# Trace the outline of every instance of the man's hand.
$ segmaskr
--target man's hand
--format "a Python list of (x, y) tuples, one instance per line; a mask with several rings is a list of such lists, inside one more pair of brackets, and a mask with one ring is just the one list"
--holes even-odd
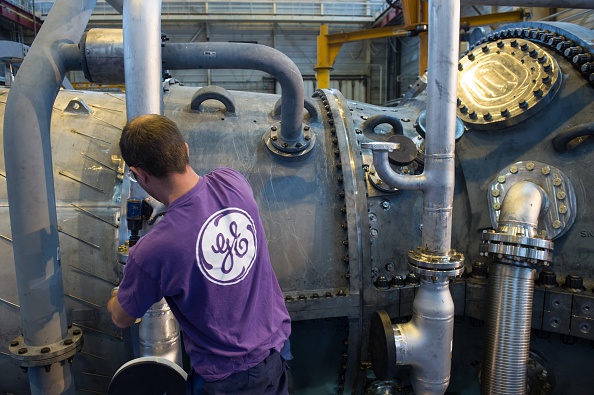
[(113, 322), (117, 327), (121, 328), (125, 328), (130, 326), (135, 323), (136, 319), (132, 317), (122, 308), (120, 303), (117, 298), (118, 288), (119, 287), (115, 287), (111, 293), (111, 297), (107, 305), (107, 310), (110, 314)]

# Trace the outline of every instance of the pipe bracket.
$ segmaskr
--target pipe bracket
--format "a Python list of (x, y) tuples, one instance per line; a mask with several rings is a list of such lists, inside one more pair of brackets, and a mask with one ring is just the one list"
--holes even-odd
[(83, 343), (83, 333), (81, 329), (73, 325), (68, 330), (66, 337), (55, 343), (39, 346), (32, 346), (26, 344), (22, 335), (12, 340), (9, 346), (9, 351), (13, 359), (19, 363), (21, 367), (39, 367), (48, 366), (54, 363), (72, 359), (76, 353), (81, 350)]

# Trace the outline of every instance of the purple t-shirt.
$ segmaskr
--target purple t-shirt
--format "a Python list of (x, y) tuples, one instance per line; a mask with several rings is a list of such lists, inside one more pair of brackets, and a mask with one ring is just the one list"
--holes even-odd
[(290, 333), (290, 318), (285, 305), (283, 296), (271, 264), (264, 231), (251, 187), (241, 174), (229, 168), (219, 168), (202, 177), (195, 187), (171, 203), (164, 218), (131, 248), (118, 294), (118, 299), (124, 310), (133, 317), (142, 317), (149, 307), (164, 297), (168, 303), (184, 332), (184, 344), (195, 371), (207, 381), (220, 380), (236, 372), (247, 370), (261, 362), (273, 348), (279, 353)]

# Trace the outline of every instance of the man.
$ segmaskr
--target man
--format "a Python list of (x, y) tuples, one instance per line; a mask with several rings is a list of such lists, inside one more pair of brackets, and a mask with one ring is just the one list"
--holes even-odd
[(143, 115), (132, 120), (124, 128), (119, 142), (122, 156), (139, 185), (148, 193), (167, 207), (167, 214), (130, 250), (120, 288), (108, 302), (108, 309), (115, 325), (122, 328), (130, 326), (161, 298), (165, 298), (182, 328), (185, 348), (190, 358), (193, 369), (188, 377), (188, 386), (196, 394), (286, 394), (288, 382), (286, 362), (290, 355), (287, 345), (290, 332), (290, 318), (285, 306), (283, 296), (271, 265), (263, 227), (251, 188), (242, 174), (227, 168), (219, 168), (201, 177), (189, 166), (189, 149), (174, 122), (160, 115)]

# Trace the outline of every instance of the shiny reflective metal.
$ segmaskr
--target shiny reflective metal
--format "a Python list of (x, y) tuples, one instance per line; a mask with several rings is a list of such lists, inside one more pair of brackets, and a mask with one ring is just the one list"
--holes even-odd
[(576, 195), (571, 181), (559, 168), (537, 161), (520, 161), (507, 166), (499, 172), (489, 184), (488, 189), (488, 196), (489, 212), (493, 228), (497, 228), (499, 223), (499, 217), (501, 210), (501, 206), (509, 190), (518, 182), (529, 181), (541, 188), (545, 195), (546, 205), (538, 219), (537, 233), (550, 240), (560, 237), (568, 231), (574, 223), (577, 214)]
[(512, 126), (534, 115), (548, 104), (556, 94), (562, 81), (560, 68), (555, 58), (547, 54), (540, 45), (520, 38), (502, 39), (496, 43), (484, 43), (477, 46), (459, 61), (458, 96), (459, 103), (457, 113), (459, 118), (470, 128), (490, 130)]

